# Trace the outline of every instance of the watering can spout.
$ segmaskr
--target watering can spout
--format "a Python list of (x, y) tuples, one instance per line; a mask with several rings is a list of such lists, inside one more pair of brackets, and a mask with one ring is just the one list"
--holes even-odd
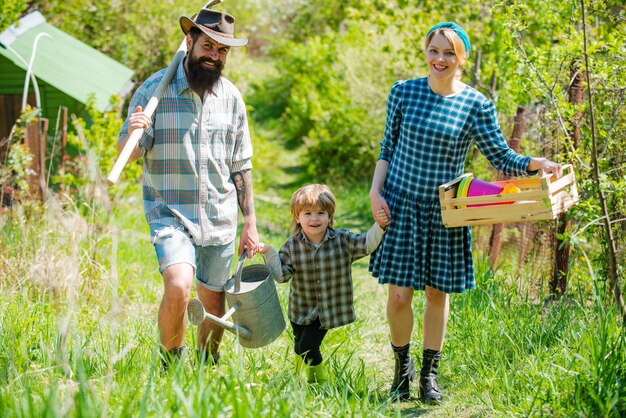
[(202, 303), (199, 299), (193, 299), (188, 303), (187, 311), (189, 320), (193, 325), (198, 326), (206, 319), (235, 334), (237, 334), (246, 339), (250, 339), (252, 336), (251, 331), (244, 327), (235, 324), (226, 320), (239, 308), (240, 304), (235, 305), (221, 318), (206, 312)]
[(201, 324), (205, 317), (205, 313), (204, 308), (200, 300), (196, 299), (192, 299), (189, 303), (188, 308), (187, 306), (188, 317), (190, 321), (193, 325), (198, 326)]

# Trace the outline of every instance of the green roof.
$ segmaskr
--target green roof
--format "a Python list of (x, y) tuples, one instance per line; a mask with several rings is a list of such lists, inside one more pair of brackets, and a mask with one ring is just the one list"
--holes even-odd
[[(134, 71), (46, 22), (40, 12), (34, 12), (19, 20), (21, 24), (9, 28), (0, 34), (0, 54), (12, 61), (15, 65), (26, 71), (36, 37), (41, 33), (46, 33), (52, 37), (41, 36), (38, 42), (33, 67), (33, 72), (36, 78), (42, 80), (82, 103), (86, 103), (89, 95), (94, 94), (96, 108), (100, 111), (108, 110), (110, 97), (115, 94), (124, 97), (129, 93), (133, 85), (131, 79)], [(23, 58), (18, 58), (12, 50), (16, 52)]]

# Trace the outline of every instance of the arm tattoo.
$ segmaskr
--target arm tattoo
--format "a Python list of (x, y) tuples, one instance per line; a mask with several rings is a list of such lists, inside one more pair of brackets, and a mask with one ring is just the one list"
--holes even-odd
[(252, 189), (252, 177), (251, 170), (247, 169), (239, 172), (232, 173), (231, 178), (235, 186), (237, 195), (237, 200), (241, 211), (244, 216), (254, 212), (253, 196)]

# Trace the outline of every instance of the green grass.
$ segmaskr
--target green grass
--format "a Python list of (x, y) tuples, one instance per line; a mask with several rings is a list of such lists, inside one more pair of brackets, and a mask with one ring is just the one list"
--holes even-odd
[[(156, 315), (162, 287), (139, 206), (136, 199), (116, 202), (118, 209), (112, 217), (99, 211), (94, 224), (83, 221), (76, 208), (51, 205), (37, 216), (35, 207), (2, 216), (2, 265), (0, 307), (0, 409), (2, 417), (62, 416), (454, 416), (619, 416), (626, 406), (626, 363), (625, 336), (614, 316), (597, 295), (544, 305), (541, 298), (519, 286), (520, 280), (504, 269), (494, 274), (480, 259), (476, 262), (478, 289), (452, 298), (449, 328), (440, 375), (447, 402), (440, 406), (424, 405), (415, 399), (396, 405), (386, 399), (392, 372), (392, 359), (385, 316), (386, 291), (367, 274), (367, 259), (354, 264), (357, 323), (330, 332), (322, 347), (330, 370), (330, 381), (316, 388), (294, 378), (289, 327), (276, 342), (260, 349), (242, 349), (230, 333), (224, 337), (222, 361), (218, 367), (196, 367), (192, 358), (167, 375), (159, 371)], [(342, 192), (337, 224), (363, 230), (369, 224), (366, 204), (357, 198), (364, 190)], [(423, 295), (418, 292), (415, 298), (416, 323), (412, 351), (418, 358)], [(263, 232), (277, 246), (287, 235)], [(278, 285), (281, 301), (285, 307), (288, 285)], [(195, 346), (195, 328), (189, 327), (187, 345)], [(275, 216), (288, 223), (288, 214)], [(259, 213), (270, 209), (259, 203)]]
[[(49, 201), (44, 208), (20, 206), (0, 216), (0, 417), (198, 416), (277, 417), (298, 416), (430, 416), (480, 417), (488, 416), (620, 416), (626, 412), (626, 336), (611, 307), (584, 272), (576, 269), (568, 296), (560, 302), (544, 303), (544, 287), (536, 287), (535, 266), (520, 269), (505, 262), (495, 273), (488, 268), (480, 251), (476, 252), (477, 289), (451, 298), (451, 313), (439, 381), (447, 400), (439, 407), (413, 400), (394, 404), (387, 399), (393, 364), (385, 314), (386, 292), (367, 272), (367, 258), (354, 264), (356, 323), (329, 332), (322, 348), (329, 371), (329, 382), (311, 387), (294, 376), (291, 330), (289, 326), (275, 342), (261, 349), (243, 349), (229, 332), (224, 336), (221, 361), (218, 367), (198, 367), (192, 357), (167, 374), (160, 372), (156, 321), (162, 286), (137, 190), (128, 197), (114, 196), (110, 214), (105, 192), (98, 200), (77, 204)], [(258, 144), (255, 177), (256, 208), (261, 238), (278, 248), (288, 236), (290, 194), (306, 180), (298, 169), (297, 151), (284, 156), (270, 140)], [(373, 222), (367, 198), (367, 184), (348, 190), (334, 190), (338, 198), (336, 225), (362, 232)], [(423, 293), (416, 292), (414, 307), (416, 321), (411, 353), (420, 358), (421, 319), (424, 306)], [(196, 329), (189, 325), (186, 345), (195, 347)], [(277, 285), (281, 302), (286, 308), (288, 285)]]

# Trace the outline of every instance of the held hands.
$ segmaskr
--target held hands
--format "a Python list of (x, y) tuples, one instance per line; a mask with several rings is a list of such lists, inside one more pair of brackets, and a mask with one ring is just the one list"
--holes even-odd
[(248, 251), (248, 258), (253, 258), (259, 250), (259, 238), (257, 230), (256, 225), (252, 224), (244, 223), (243, 228), (241, 233), (239, 246), (238, 255), (242, 254), (245, 247)]
[(270, 247), (270, 246), (259, 241), (258, 250), (257, 252), (261, 254), (265, 254), (269, 251)]
[(151, 120), (143, 110), (141, 106), (137, 106), (134, 113), (131, 114), (128, 118), (128, 134), (130, 135), (134, 130), (139, 129), (147, 129), (151, 124)]
[(376, 222), (383, 228), (389, 225), (390, 223), (390, 219), (385, 210), (381, 208), (377, 213), (375, 217)]
[(535, 171), (540, 170), (544, 174), (551, 174), (555, 175), (557, 179), (562, 177), (563, 173), (561, 164), (552, 161), (545, 158), (532, 158), (527, 168), (528, 171)]
[(387, 227), (390, 223), (391, 216), (389, 208), (386, 202), (379, 192), (372, 191), (370, 194), (372, 213), (376, 222), (382, 228)]
[(279, 283), (283, 283), (282, 271), (280, 259), (278, 254), (271, 245), (262, 243), (260, 242), (258, 246), (258, 253), (262, 254), (266, 264), (270, 269), (273, 280)]

